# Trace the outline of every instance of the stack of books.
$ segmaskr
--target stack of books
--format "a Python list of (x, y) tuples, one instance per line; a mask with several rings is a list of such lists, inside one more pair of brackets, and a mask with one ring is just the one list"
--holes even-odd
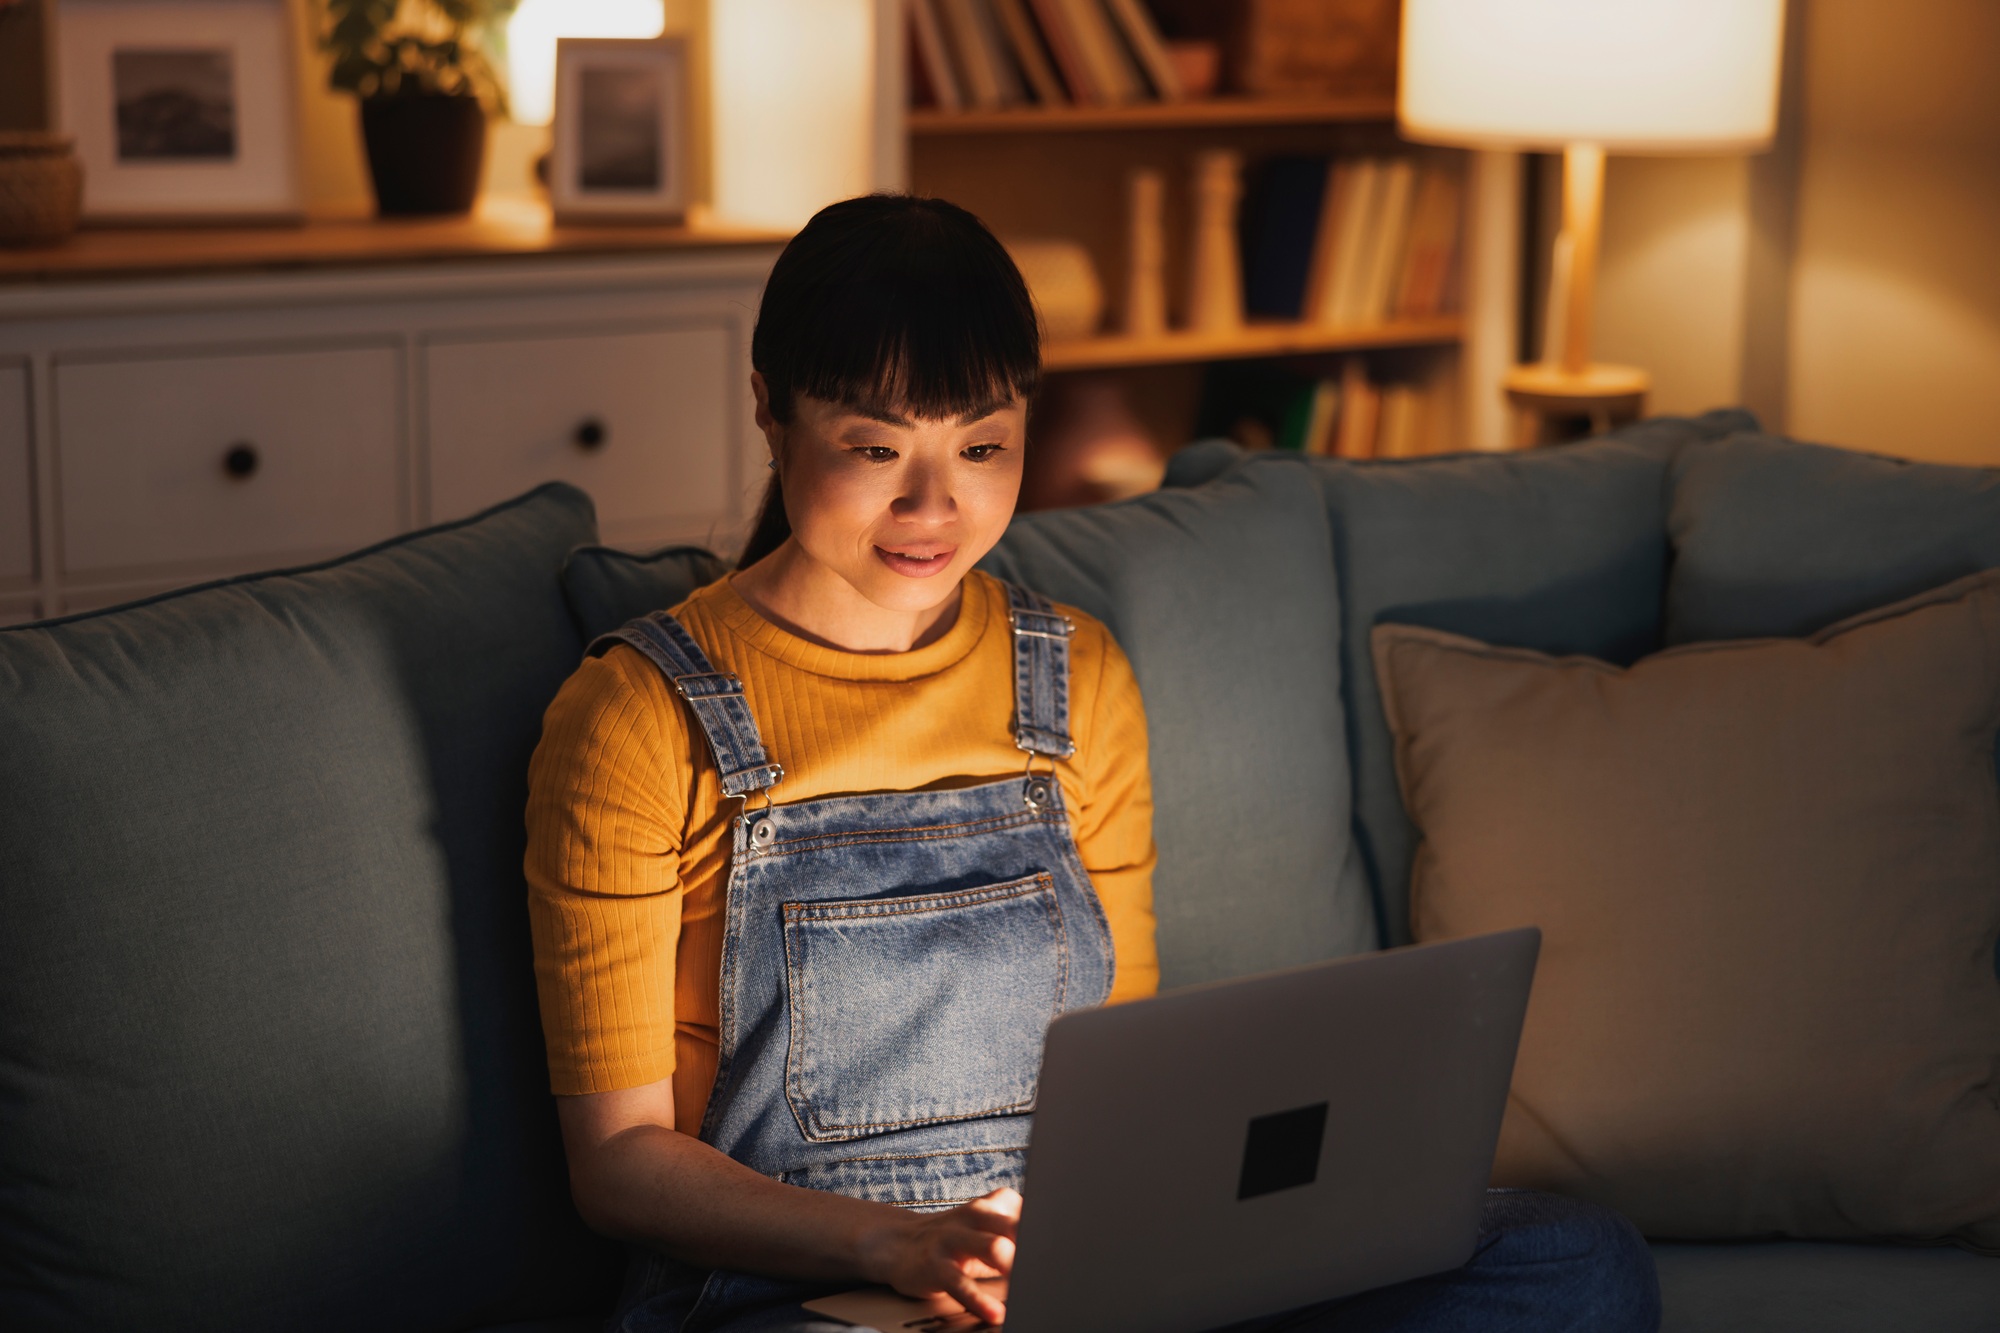
[(1445, 163), (1420, 163), (1411, 156), (1382, 157), (1285, 157), (1263, 162), (1248, 184), (1240, 219), (1246, 313), (1253, 316), (1304, 321), (1333, 327), (1362, 327), (1437, 316), (1456, 308), (1461, 188), (1458, 173)]
[(913, 104), (947, 111), (988, 110), (1030, 105), (1114, 105), (1153, 100), (1180, 101), (1183, 88), (1157, 26), (1141, 0), (908, 0)]
[(1251, 449), (1276, 449), (1350, 459), (1411, 457), (1431, 450), (1434, 433), (1444, 425), (1435, 397), (1419, 382), (1406, 379), (1376, 380), (1365, 357), (1348, 357), (1334, 375), (1315, 376), (1286, 365), (1253, 362), (1219, 363), (1208, 368), (1196, 432), (1198, 436), (1224, 435)]

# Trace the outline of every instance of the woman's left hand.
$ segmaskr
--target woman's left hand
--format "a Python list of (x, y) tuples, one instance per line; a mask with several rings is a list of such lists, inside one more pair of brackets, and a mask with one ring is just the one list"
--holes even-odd
[(866, 1237), (861, 1248), (867, 1277), (914, 1299), (946, 1294), (990, 1325), (1004, 1324), (1006, 1309), (1001, 1299), (981, 1284), (981, 1280), (1006, 1277), (1013, 1261), (1023, 1196), (1011, 1188), (1002, 1188), (946, 1211), (928, 1214), (905, 1214)]

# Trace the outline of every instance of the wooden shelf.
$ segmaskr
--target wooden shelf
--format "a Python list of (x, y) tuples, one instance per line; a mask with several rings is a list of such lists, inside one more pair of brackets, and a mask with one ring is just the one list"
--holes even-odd
[(1394, 121), (1396, 108), (1394, 96), (1363, 96), (1346, 98), (1290, 99), (1227, 98), (1105, 106), (1028, 107), (994, 111), (964, 111), (914, 110), (908, 113), (908, 129), (914, 135), (1024, 133)]
[(1347, 328), (1298, 323), (1253, 323), (1239, 331), (1223, 334), (1173, 332), (1153, 337), (1114, 335), (1047, 342), (1043, 349), (1043, 366), (1048, 372), (1309, 354), (1456, 343), (1462, 336), (1462, 318), (1450, 316)]
[(691, 226), (621, 223), (555, 226), (545, 203), (524, 199), (488, 198), (469, 217), (384, 219), (365, 217), (315, 219), (302, 225), (224, 226), (88, 227), (57, 246), (0, 250), (0, 285), (262, 271), (277, 271), (563, 255), (631, 255), (672, 251), (783, 244), (787, 233), (699, 223)]

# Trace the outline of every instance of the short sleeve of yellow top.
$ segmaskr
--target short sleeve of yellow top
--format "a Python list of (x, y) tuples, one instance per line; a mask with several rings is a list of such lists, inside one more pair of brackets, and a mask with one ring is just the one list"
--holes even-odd
[[(526, 864), (536, 971), (553, 1091), (584, 1095), (672, 1079), (676, 1125), (690, 1132), (700, 1124), (717, 1068), (720, 964), (731, 823), (740, 802), (723, 796), (705, 740), (663, 674), (637, 651), (622, 644), (580, 666), (550, 707), (532, 764)], [(1013, 649), (1004, 588), (976, 571), (965, 579), (960, 615), (941, 639), (905, 654), (855, 654), (817, 646), (762, 619), (724, 579), (697, 592), (673, 611), (719, 669), (740, 676), (765, 747), (785, 773), (772, 795), (780, 803), (844, 794), (946, 787), (1020, 773), (1025, 757), (1012, 743)], [(1150, 881), (1155, 860), (1145, 718), (1131, 666), (1102, 623), (1064, 606), (1077, 628), (1070, 642), (1072, 758), (1055, 763), (1080, 855), (1105, 910), (1115, 951), (1114, 1002), (1154, 993), (1158, 984)]]

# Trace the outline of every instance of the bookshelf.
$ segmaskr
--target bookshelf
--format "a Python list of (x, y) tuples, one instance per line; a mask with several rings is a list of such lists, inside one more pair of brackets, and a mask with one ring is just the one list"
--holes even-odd
[(1071, 131), (1139, 129), (1176, 129), (1208, 127), (1394, 121), (1395, 105), (1393, 97), (1317, 98), (1313, 99), (1222, 97), (1174, 102), (1149, 102), (1115, 106), (1033, 106), (992, 111), (916, 109), (908, 113), (908, 130), (914, 136), (1014, 133), (1057, 133)]
[(1300, 356), (1381, 349), (1455, 345), (1462, 336), (1462, 322), (1456, 315), (1349, 328), (1292, 322), (1250, 322), (1242, 330), (1222, 335), (1175, 330), (1153, 338), (1108, 334), (1088, 338), (1051, 341), (1044, 346), (1043, 365), (1050, 372), (1164, 365), (1250, 358)]
[[(1209, 391), (1225, 366), (1262, 376), (1261, 364), (1318, 383), (1352, 383), (1357, 370), (1377, 386), (1396, 384), (1420, 399), (1422, 428), (1403, 443), (1421, 453), (1462, 446), (1461, 388), (1471, 323), (1456, 312), (1347, 325), (1256, 319), (1229, 333), (1198, 333), (1185, 329), (1193, 219), (1191, 174), (1198, 154), (1218, 148), (1239, 152), (1252, 173), (1275, 159), (1410, 158), (1426, 176), (1440, 167), (1460, 181), (1461, 214), (1470, 197), (1466, 153), (1410, 144), (1396, 133), (1395, 98), (1379, 82), (1351, 94), (1249, 96), (1229, 93), (1175, 100), (1024, 96), (1017, 90), (1009, 105), (924, 105), (903, 110), (900, 136), (911, 191), (951, 199), (979, 215), (1003, 239), (1057, 238), (1078, 243), (1091, 257), (1104, 297), (1104, 321), (1093, 336), (1048, 340), (1044, 346), (1045, 395), (1036, 412), (1036, 441), (1057, 447), (1030, 451), (1031, 472), (1063, 451), (1061, 418), (1072, 396), (1102, 404), (1104, 382), (1118, 381), (1141, 434), (1168, 450), (1221, 426)], [(1140, 168), (1164, 177), (1169, 331), (1154, 336), (1131, 336), (1118, 329), (1128, 281), (1128, 180)], [(909, 86), (936, 87), (928, 75), (911, 75)], [(930, 0), (943, 14), (953, 0)]]

